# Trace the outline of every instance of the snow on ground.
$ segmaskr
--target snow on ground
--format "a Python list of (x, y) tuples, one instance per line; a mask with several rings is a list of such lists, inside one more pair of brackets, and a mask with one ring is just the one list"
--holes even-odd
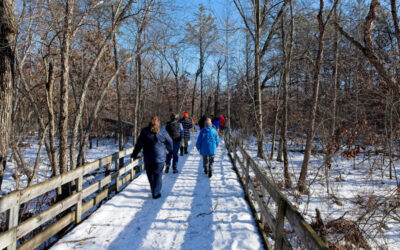
[(166, 173), (163, 177), (162, 198), (155, 200), (151, 199), (150, 189), (146, 175), (142, 174), (125, 188), (122, 192), (115, 196), (58, 242), (52, 249), (148, 249), (262, 249), (263, 245), (249, 207), (244, 198), (244, 193), (233, 169), (224, 144), (222, 140), (215, 158), (213, 175), (210, 180), (203, 172), (201, 156), (193, 146), (195, 140), (192, 140), (189, 154), (179, 158), (178, 174)]
[[(382, 208), (388, 207), (390, 203), (383, 200), (391, 197), (392, 203), (396, 198), (396, 179), (389, 180), (387, 159), (382, 168), (383, 159), (382, 155), (370, 156), (359, 154), (356, 158), (347, 159), (339, 155), (332, 160), (332, 166), (329, 170), (329, 184), (330, 196), (327, 195), (325, 167), (322, 167), (323, 155), (312, 155), (309, 166), (307, 180), (310, 185), (310, 195), (303, 195), (295, 190), (280, 189), (304, 216), (307, 222), (311, 223), (316, 215), (315, 208), (320, 210), (322, 219), (326, 223), (347, 214), (343, 218), (354, 221), (361, 217), (359, 227), (373, 249), (400, 249), (400, 209), (395, 209), (385, 216), (382, 212)], [(271, 179), (271, 172), (279, 187), (283, 187), (283, 163), (276, 161), (276, 150), (273, 160), (269, 162), (273, 169), (268, 169), (266, 161), (257, 158), (257, 145), (254, 138), (248, 138), (244, 144), (247, 151), (264, 170)], [(299, 176), (303, 159), (303, 153), (289, 151), (289, 170), (294, 188)], [(400, 178), (400, 161), (393, 162)], [(299, 149), (298, 145), (293, 145), (288, 149)], [(381, 201), (384, 205), (375, 211)], [(375, 229), (381, 225), (381, 232)], [(267, 146), (270, 153), (271, 144)], [(362, 217), (365, 212), (366, 216)]]
[[(116, 144), (114, 139), (101, 139), (97, 148), (95, 140), (92, 149), (88, 147), (85, 155), (86, 159), (86, 163), (112, 154), (118, 151), (118, 141)], [(32, 168), (35, 162), (37, 153), (39, 148), (39, 142), (36, 137), (35, 139), (28, 139), (24, 141), (25, 147), (22, 148), (22, 152), (24, 156), (25, 163)], [(2, 186), (2, 190), (0, 193), (0, 197), (3, 195), (15, 190), (16, 183), (12, 176), (14, 174), (16, 165), (13, 159), (11, 162), (7, 162), (7, 165)], [(35, 179), (35, 183), (39, 183), (44, 181), (48, 179), (51, 175), (51, 167), (50, 167), (45, 147), (43, 145), (42, 151), (40, 157), (39, 168), (37, 178)], [(20, 188), (21, 189), (27, 186), (27, 179), (25, 175), (21, 175)], [(131, 147), (133, 143), (127, 142), (125, 147)], [(9, 153), (8, 159), (10, 159), (11, 149)]]

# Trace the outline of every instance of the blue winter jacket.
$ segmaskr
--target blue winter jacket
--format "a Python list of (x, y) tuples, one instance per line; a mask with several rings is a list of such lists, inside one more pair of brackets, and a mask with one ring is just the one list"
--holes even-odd
[(160, 163), (165, 162), (166, 158), (166, 150), (172, 153), (173, 148), (172, 139), (168, 134), (165, 129), (161, 129), (158, 134), (152, 133), (149, 127), (143, 128), (137, 141), (133, 152), (131, 156), (133, 158), (137, 158), (137, 156), (143, 147), (144, 162), (145, 164), (154, 163)]
[(218, 117), (216, 117), (212, 119), (212, 122), (213, 126), (217, 129), (219, 129), (220, 125), (220, 121)]
[(196, 148), (199, 150), (201, 155), (215, 155), (216, 153), (216, 148), (218, 147), (219, 143), (219, 136), (216, 130), (210, 126), (205, 126), (200, 132), (199, 136), (198, 136), (196, 144)]

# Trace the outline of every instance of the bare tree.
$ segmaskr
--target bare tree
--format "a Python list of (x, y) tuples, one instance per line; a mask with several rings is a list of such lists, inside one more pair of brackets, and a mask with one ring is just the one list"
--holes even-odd
[(0, 191), (1, 188), (7, 161), (7, 155), (10, 143), (10, 135), (12, 126), (11, 122), (12, 118), (12, 110), (14, 91), (15, 51), (16, 35), (17, 31), (14, 16), (14, 0), (1, 0), (0, 3), (0, 78), (0, 151)]
[(284, 9), (288, 2), (289, 1), (284, 1), (284, 2), (276, 15), (273, 19), (270, 25), (267, 37), (261, 46), (261, 35), (263, 31), (262, 28), (264, 27), (267, 20), (266, 16), (267, 6), (264, 5), (266, 1), (265, 0), (262, 8), (259, 0), (255, 0), (252, 6), (254, 28), (250, 28), (250, 20), (246, 17), (243, 5), (242, 6), (241, 0), (234, 0), (234, 3), (238, 11), (244, 22), (246, 27), (252, 38), (254, 43), (254, 112), (256, 117), (257, 149), (257, 156), (261, 158), (265, 158), (263, 150), (263, 141), (264, 137), (263, 126), (262, 97), (262, 90), (260, 78), (260, 62), (262, 62), (263, 57), (268, 50), (275, 32), (275, 27), (282, 14)]
[(224, 60), (223, 62), (220, 58), (217, 63), (217, 86), (215, 94), (215, 100), (214, 111), (214, 115), (218, 115), (220, 111), (219, 110), (219, 105), (220, 99), (219, 95), (220, 89), (220, 73), (225, 64), (226, 61)]
[(206, 10), (202, 4), (200, 4), (198, 12), (195, 13), (196, 21), (192, 24), (188, 22), (186, 24), (186, 38), (192, 45), (198, 46), (199, 50), (199, 59), (200, 81), (200, 118), (203, 114), (204, 109), (203, 98), (203, 85), (204, 87), (203, 78), (203, 72), (207, 54), (210, 47), (217, 37), (217, 29), (214, 18), (211, 14), (207, 14)]
[(314, 62), (315, 65), (313, 81), (313, 93), (312, 102), (310, 110), (308, 123), (307, 130), (307, 134), (306, 145), (300, 175), (298, 182), (298, 190), (301, 192), (305, 192), (307, 188), (306, 178), (307, 176), (308, 166), (310, 158), (315, 129), (315, 123), (316, 115), (318, 104), (319, 91), (320, 81), (320, 74), (324, 52), (324, 38), (327, 25), (332, 13), (333, 9), (336, 7), (338, 0), (334, 0), (333, 7), (324, 21), (323, 17), (324, 9), (324, 0), (320, 0), (319, 12), (317, 17), (318, 21), (319, 32), (318, 39), (318, 49), (315, 61)]
[(289, 76), (291, 65), (293, 51), (294, 35), (294, 23), (293, 8), (293, 4), (292, 0), (289, 0), (290, 4), (290, 28), (289, 41), (286, 41), (285, 26), (285, 15), (282, 15), (281, 25), (282, 47), (282, 56), (283, 60), (282, 65), (283, 69), (282, 80), (283, 94), (282, 92), (283, 105), (282, 122), (281, 133), (282, 145), (282, 149), (284, 160), (284, 173), (285, 187), (289, 189), (292, 185), (289, 172), (289, 165), (287, 143), (287, 134), (286, 136), (288, 125), (288, 88)]

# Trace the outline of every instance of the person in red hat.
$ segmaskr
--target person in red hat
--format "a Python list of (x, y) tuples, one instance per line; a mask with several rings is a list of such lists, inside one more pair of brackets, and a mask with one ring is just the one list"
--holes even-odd
[(186, 112), (184, 112), (183, 116), (180, 120), (180, 122), (182, 125), (184, 132), (184, 134), (180, 149), (180, 155), (187, 154), (188, 154), (188, 145), (190, 138), (190, 129), (194, 126), (190, 118), (189, 120), (189, 114)]

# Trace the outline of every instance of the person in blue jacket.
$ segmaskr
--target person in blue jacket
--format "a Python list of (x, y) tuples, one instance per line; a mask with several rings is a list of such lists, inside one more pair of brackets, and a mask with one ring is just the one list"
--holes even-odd
[(212, 124), (215, 128), (218, 132), (220, 128), (220, 119), (216, 116), (214, 116), (212, 120)]
[(140, 151), (143, 149), (144, 161), (146, 172), (150, 185), (152, 195), (153, 199), (157, 199), (161, 197), (162, 177), (162, 173), (163, 169), (166, 159), (166, 149), (170, 154), (173, 150), (172, 140), (168, 134), (165, 130), (160, 130), (160, 122), (158, 117), (154, 115), (151, 119), (149, 126), (142, 129), (135, 146), (131, 157), (136, 159)]
[(208, 174), (209, 179), (212, 175), (212, 171), (213, 169), (212, 167), (214, 160), (214, 156), (216, 153), (216, 148), (218, 147), (219, 143), (219, 136), (216, 130), (212, 127), (212, 123), (210, 119), (208, 118), (207, 118), (205, 123), (205, 127), (201, 130), (199, 135), (197, 139), (196, 146), (197, 149), (203, 157), (203, 164), (204, 172), (205, 174), (209, 173)]

